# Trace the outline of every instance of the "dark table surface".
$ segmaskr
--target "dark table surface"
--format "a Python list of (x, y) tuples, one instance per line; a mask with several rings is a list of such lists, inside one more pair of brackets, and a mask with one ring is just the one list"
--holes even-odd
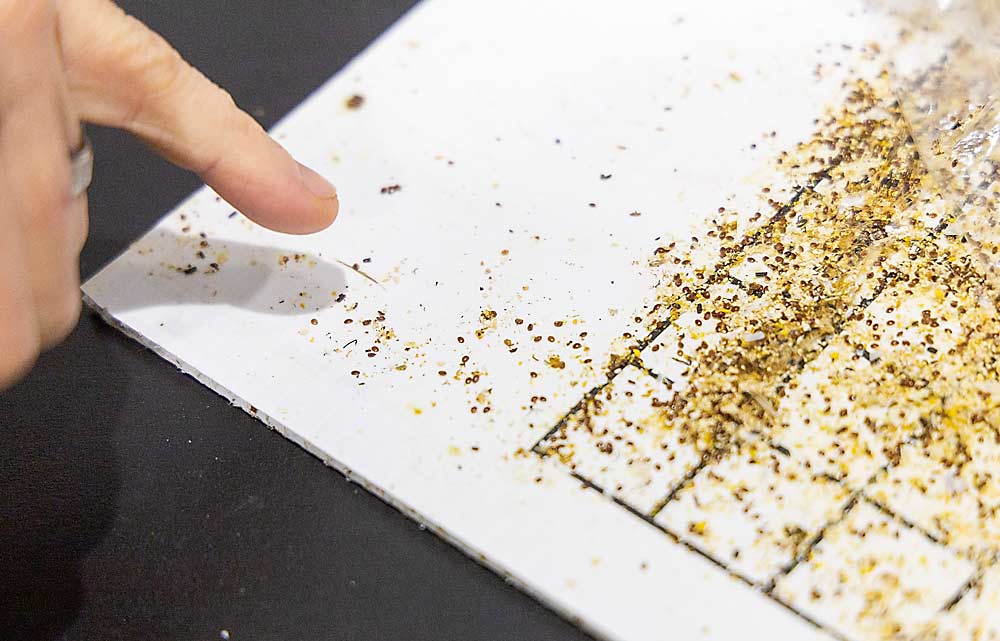
[[(233, 640), (351, 639), (366, 640), (587, 639), (582, 633), (369, 494), (139, 346), (86, 313), (67, 343), (43, 357), (28, 379), (0, 397), (0, 639), (219, 639), (224, 629)], [(120, 4), (170, 39), (190, 61), (232, 92), (237, 102), (268, 127), (352, 58), (414, 3), (410, 0), (201, 0), (126, 0)], [(95, 130), (96, 181), (91, 190), (92, 232), (81, 262), (85, 278), (103, 266), (199, 184), (196, 178), (170, 166), (118, 131)]]

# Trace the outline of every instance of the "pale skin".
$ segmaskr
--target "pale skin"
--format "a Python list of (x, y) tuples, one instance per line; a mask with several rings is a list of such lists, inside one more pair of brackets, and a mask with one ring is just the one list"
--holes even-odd
[(81, 121), (128, 130), (174, 164), (195, 172), (233, 206), (261, 225), (281, 232), (300, 234), (315, 232), (330, 225), (339, 211), (336, 189), (320, 175), (298, 163), (249, 116), (237, 108), (230, 96), (185, 62), (167, 42), (108, 0), (0, 0), (0, 226), (0, 390), (14, 384), (29, 370), (40, 353), (63, 340), (75, 326), (81, 308), (78, 261), (89, 228), (86, 195), (71, 198), (69, 154), (81, 144)]

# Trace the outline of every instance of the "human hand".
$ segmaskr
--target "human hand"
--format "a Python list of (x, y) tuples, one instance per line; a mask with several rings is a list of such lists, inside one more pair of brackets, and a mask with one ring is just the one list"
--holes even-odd
[(329, 226), (338, 212), (337, 192), (324, 178), (298, 163), (249, 116), (237, 108), (229, 95), (187, 64), (168, 43), (108, 0), (0, 0), (0, 224), (0, 390), (12, 384), (30, 368), (40, 352), (61, 341), (75, 326), (80, 308), (78, 258), (87, 234), (87, 196), (71, 197), (69, 154), (81, 145), (80, 121), (127, 129), (175, 164), (194, 171), (232, 205), (263, 226), (288, 233), (310, 233)]

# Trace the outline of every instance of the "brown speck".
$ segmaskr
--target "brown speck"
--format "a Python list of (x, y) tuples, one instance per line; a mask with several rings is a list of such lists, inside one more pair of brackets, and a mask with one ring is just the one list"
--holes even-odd
[(347, 99), (345, 104), (347, 108), (352, 110), (356, 110), (363, 106), (365, 99), (362, 95), (356, 94), (351, 96)]

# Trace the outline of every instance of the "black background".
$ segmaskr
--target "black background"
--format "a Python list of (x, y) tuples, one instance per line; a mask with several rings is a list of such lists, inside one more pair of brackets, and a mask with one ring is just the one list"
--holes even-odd
[[(86, 313), (67, 344), (44, 356), (26, 381), (0, 397), (0, 639), (145, 639), (213, 640), (227, 629), (233, 640), (356, 639), (370, 640), (585, 639), (583, 634), (386, 505), (153, 355)], [(189, 60), (233, 93), (237, 102), (269, 126), (347, 62), (414, 3), (406, 0), (230, 0), (127, 0), (120, 4), (171, 40)], [(98, 160), (91, 195), (92, 233), (81, 260), (84, 277), (102, 267), (200, 183), (195, 177), (173, 168), (118, 131), (91, 130)]]

